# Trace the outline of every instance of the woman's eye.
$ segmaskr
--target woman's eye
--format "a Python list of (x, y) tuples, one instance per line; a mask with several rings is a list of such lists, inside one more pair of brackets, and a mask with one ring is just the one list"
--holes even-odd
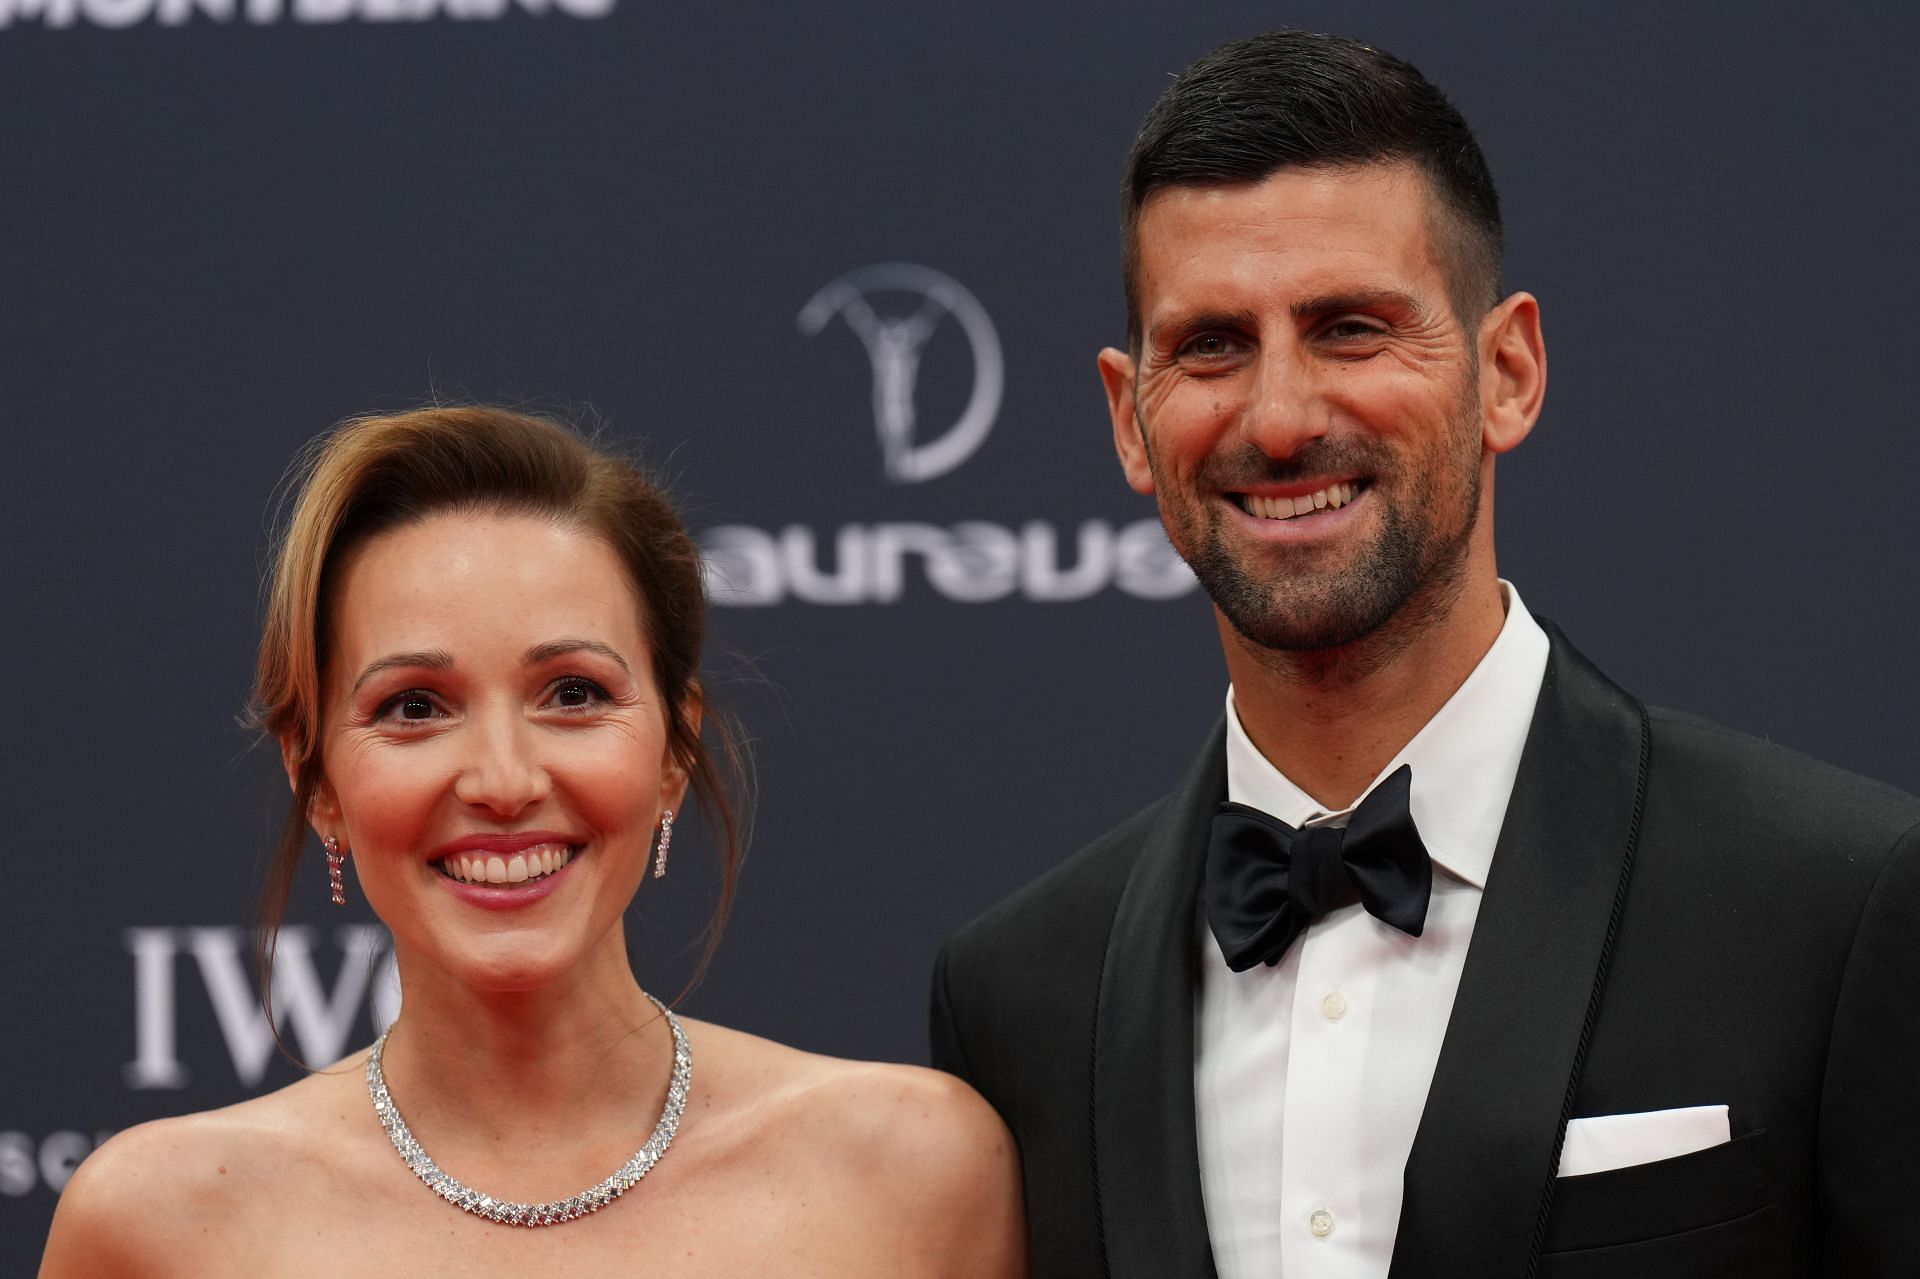
[(434, 717), (438, 709), (430, 696), (422, 691), (408, 691), (394, 696), (383, 703), (378, 713), (378, 719), (398, 719), (411, 722), (425, 721)]
[(565, 709), (575, 709), (589, 707), (606, 699), (607, 695), (601, 687), (591, 681), (575, 678), (561, 682), (554, 687), (551, 697), (553, 704)]

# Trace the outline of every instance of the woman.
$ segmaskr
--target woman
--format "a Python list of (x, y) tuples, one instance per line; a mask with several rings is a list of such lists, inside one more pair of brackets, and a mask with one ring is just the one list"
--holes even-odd
[(487, 408), (444, 408), (346, 423), (313, 453), (277, 561), (258, 667), (258, 716), (280, 745), (295, 799), (266, 904), (277, 924), (309, 825), (327, 851), (328, 891), (342, 899), (345, 865), (393, 936), (405, 1011), (374, 1047), (266, 1097), (124, 1131), (85, 1163), (62, 1195), (42, 1276), (351, 1274), (1018, 1275), (1025, 1271), (1016, 1154), (999, 1118), (962, 1083), (928, 1070), (826, 1059), (671, 1014), (642, 990), (628, 966), (621, 916), (646, 877), (666, 871), (676, 816), (688, 796), (719, 821), (728, 893), (739, 858), (734, 824), (703, 736), (698, 665), (706, 615), (697, 550), (661, 493), (634, 469), (549, 422)]

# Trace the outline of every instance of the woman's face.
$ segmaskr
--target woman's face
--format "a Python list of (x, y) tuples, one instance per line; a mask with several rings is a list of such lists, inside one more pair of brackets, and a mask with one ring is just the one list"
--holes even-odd
[(686, 779), (668, 754), (665, 707), (655, 686), (636, 593), (612, 547), (590, 534), (536, 517), (467, 511), (442, 514), (375, 537), (348, 555), (330, 602), (333, 645), (322, 683), (322, 784), (313, 809), (314, 825), (349, 848), (362, 891), (394, 934), (398, 955), (479, 990), (529, 990), (625, 948), (618, 920), (643, 878), (660, 812), (679, 805)]

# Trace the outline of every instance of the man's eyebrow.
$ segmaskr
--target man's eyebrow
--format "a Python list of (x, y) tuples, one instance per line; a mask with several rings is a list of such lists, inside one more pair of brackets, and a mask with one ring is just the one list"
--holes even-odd
[(613, 662), (630, 675), (631, 669), (627, 661), (613, 648), (599, 641), (584, 639), (563, 639), (539, 644), (529, 649), (525, 656), (526, 663), (532, 666), (562, 656), (582, 652), (597, 655)]
[(424, 650), (424, 651), (390, 654), (371, 663), (359, 674), (350, 691), (350, 695), (355, 694), (374, 676), (386, 671), (401, 668), (424, 668), (440, 671), (451, 670), (455, 664), (452, 655), (442, 650)]
[[(1298, 320), (1352, 311), (1357, 312), (1402, 311), (1424, 319), (1428, 311), (1419, 298), (1405, 291), (1391, 288), (1334, 291), (1301, 299), (1291, 305), (1290, 312)], [(1148, 330), (1148, 343), (1158, 346), (1168, 339), (1213, 330), (1244, 331), (1258, 328), (1259, 316), (1251, 310), (1219, 310), (1207, 309), (1170, 315), (1154, 323)]]
[(1245, 330), (1257, 327), (1258, 317), (1252, 310), (1229, 310), (1203, 309), (1194, 311), (1175, 313), (1155, 322), (1148, 330), (1147, 336), (1150, 343), (1156, 344), (1167, 335), (1184, 335), (1212, 330)]
[(1380, 288), (1332, 292), (1302, 299), (1294, 303), (1290, 309), (1296, 320), (1350, 311), (1373, 312), (1384, 310), (1401, 310), (1423, 319), (1428, 312), (1417, 297), (1404, 291), (1390, 288)]

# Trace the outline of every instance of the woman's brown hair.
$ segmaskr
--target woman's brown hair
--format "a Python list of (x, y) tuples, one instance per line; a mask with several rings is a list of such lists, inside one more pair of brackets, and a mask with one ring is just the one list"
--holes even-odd
[(630, 462), (596, 448), (556, 421), (493, 407), (438, 407), (348, 420), (307, 447), (290, 474), (293, 510), (275, 546), (252, 707), (253, 722), (282, 745), (294, 787), (290, 808), (263, 886), (260, 905), (259, 982), (270, 1023), (275, 943), (307, 839), (309, 810), (321, 779), (320, 688), (329, 653), (328, 610), (332, 581), (352, 549), (387, 531), (445, 512), (478, 509), (553, 519), (602, 538), (619, 555), (640, 601), (654, 678), (666, 706), (668, 748), (687, 776), (696, 806), (713, 825), (721, 863), (720, 891), (694, 979), (710, 961), (735, 889), (745, 839), (745, 818), (735, 799), (746, 773), (740, 738), (725, 716), (702, 706), (700, 667), (708, 607), (699, 551), (661, 487)]

